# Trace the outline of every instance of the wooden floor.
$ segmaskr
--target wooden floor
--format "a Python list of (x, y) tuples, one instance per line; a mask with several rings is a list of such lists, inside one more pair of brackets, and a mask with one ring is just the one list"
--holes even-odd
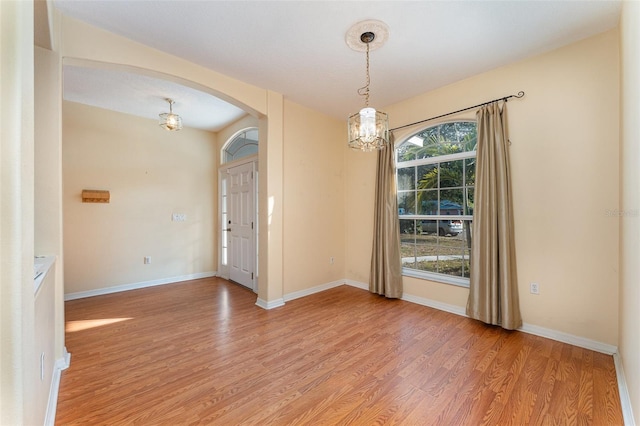
[(256, 296), (245, 288), (219, 279), (205, 279), (66, 302), (66, 346), (72, 355), (70, 368), (62, 373), (56, 420), (58, 425), (181, 425), (185, 424), (246, 425), (509, 425), (623, 425), (613, 357), (520, 332), (509, 332), (462, 317), (403, 301), (389, 300), (356, 288), (343, 286), (289, 302), (283, 307), (268, 311), (255, 306)]

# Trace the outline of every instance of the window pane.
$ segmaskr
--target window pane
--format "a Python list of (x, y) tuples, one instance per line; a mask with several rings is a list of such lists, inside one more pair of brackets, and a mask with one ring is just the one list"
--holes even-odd
[(462, 151), (475, 151), (476, 149), (477, 141), (476, 122), (457, 122), (456, 125), (459, 140), (462, 146)]
[(439, 144), (438, 131), (437, 126), (426, 130), (418, 135), (423, 139), (423, 148), (416, 153), (416, 158), (420, 159), (433, 157), (439, 155)]
[(225, 144), (223, 155), (224, 162), (228, 162), (258, 153), (258, 129), (248, 129), (236, 135), (232, 140)]
[(416, 145), (406, 142), (398, 146), (396, 150), (397, 155), (396, 160), (398, 162), (409, 161), (415, 159), (415, 152), (411, 148), (416, 146)]
[(258, 153), (258, 145), (256, 144), (246, 144), (238, 148), (237, 151), (234, 153), (233, 158), (234, 160), (237, 159), (256, 154)]
[[(443, 237), (447, 237), (456, 236), (462, 232), (462, 224), (460, 220), (437, 220), (437, 232), (439, 236)], [(439, 244), (449, 247), (451, 246), (450, 239), (448, 238), (442, 238), (438, 240)]]
[(476, 159), (474, 158), (464, 159), (465, 169), (465, 179), (464, 184), (468, 186), (475, 186), (475, 177)]
[(438, 188), (438, 164), (429, 164), (427, 165), (422, 165), (417, 167), (417, 171), (418, 189), (433, 189)]
[[(439, 233), (439, 225), (438, 220), (420, 220), (421, 232), (423, 234), (433, 234), (437, 236)], [(438, 243), (437, 239), (433, 239), (431, 242), (433, 245)]]
[(444, 162), (440, 164), (440, 173), (439, 171), (440, 186), (441, 188), (454, 187), (463, 187), (463, 174), (464, 160), (458, 160), (456, 161)]
[(416, 246), (415, 237), (416, 239), (416, 221), (409, 219), (400, 219), (400, 238), (401, 242), (400, 247), (402, 262), (403, 266), (412, 268), (415, 266)]
[(397, 172), (397, 184), (399, 190), (411, 190), (415, 189), (415, 167), (409, 167), (405, 168), (399, 168)]
[(415, 191), (407, 191), (403, 192), (398, 192), (398, 215), (408, 215), (415, 214)]
[(458, 139), (456, 127), (456, 123), (445, 123), (440, 126), (440, 136), (442, 141), (444, 145), (449, 144), (456, 144), (457, 146)]
[[(432, 233), (436, 228), (436, 221), (418, 221), (420, 225), (420, 232), (416, 237), (416, 265), (414, 269), (432, 272), (437, 272), (437, 262), (438, 238), (437, 233)], [(428, 226), (429, 222), (433, 224), (433, 226)]]
[(419, 134), (425, 141), (425, 145), (437, 143), (439, 139), (439, 130), (438, 126), (434, 126), (424, 130), (419, 133)]
[(419, 209), (418, 214), (425, 215), (438, 215), (438, 190), (430, 190), (428, 191), (418, 191), (417, 193)]
[(474, 188), (472, 187), (467, 187), (465, 193), (466, 191), (466, 202), (464, 215), (473, 215), (474, 203)]
[(469, 250), (465, 250), (464, 254), (463, 263), (463, 277), (468, 278), (470, 277), (470, 252)]
[(438, 273), (438, 264), (436, 256), (430, 256), (428, 257), (422, 257), (418, 260), (417, 260), (415, 269), (424, 271)]
[(400, 233), (403, 239), (407, 236), (414, 240), (416, 233), (416, 220), (412, 219), (400, 219), (399, 223), (400, 227)]
[(464, 191), (463, 187), (458, 189), (454, 189), (442, 190), (440, 193), (440, 215), (462, 215), (464, 211), (463, 207), (464, 203)]

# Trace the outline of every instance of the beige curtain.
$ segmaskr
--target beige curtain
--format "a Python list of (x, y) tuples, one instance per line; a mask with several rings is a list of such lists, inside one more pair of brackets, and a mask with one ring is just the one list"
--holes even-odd
[(516, 329), (522, 325), (517, 286), (516, 261), (508, 144), (507, 116), (506, 101), (500, 109), (499, 102), (494, 102), (480, 109), (477, 113), (477, 127), (478, 137), (474, 212), (471, 257), (470, 291), (466, 312), (469, 317), (491, 324), (498, 325), (506, 329)]
[(391, 135), (389, 144), (383, 149), (378, 151), (376, 179), (374, 215), (374, 233), (369, 288), (370, 292), (376, 293), (391, 298), (401, 298), (403, 294), (400, 251), (400, 239), (394, 159), (394, 149), (393, 136)]

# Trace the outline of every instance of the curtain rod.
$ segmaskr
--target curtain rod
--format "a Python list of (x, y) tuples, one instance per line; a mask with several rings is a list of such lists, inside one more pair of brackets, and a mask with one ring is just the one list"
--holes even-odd
[(506, 102), (509, 98), (521, 98), (525, 95), (525, 91), (520, 91), (515, 95), (511, 95), (489, 101), (473, 106), (465, 108), (452, 112), (447, 113), (437, 116), (422, 120), (412, 123), (397, 127), (389, 130), (390, 131), (398, 130), (403, 128), (410, 127), (422, 123), (433, 120), (462, 112), (483, 106), (498, 101), (502, 100)]

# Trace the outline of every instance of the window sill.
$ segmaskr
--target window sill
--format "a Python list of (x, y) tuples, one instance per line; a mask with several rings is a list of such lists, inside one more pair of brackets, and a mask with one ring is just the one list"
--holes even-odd
[(416, 269), (402, 268), (402, 275), (405, 276), (441, 283), (458, 286), (460, 287), (469, 288), (469, 278), (460, 278), (446, 275), (415, 270)]
[(51, 268), (55, 261), (55, 256), (36, 256), (34, 259), (34, 294), (36, 294), (40, 288), (47, 274)]

